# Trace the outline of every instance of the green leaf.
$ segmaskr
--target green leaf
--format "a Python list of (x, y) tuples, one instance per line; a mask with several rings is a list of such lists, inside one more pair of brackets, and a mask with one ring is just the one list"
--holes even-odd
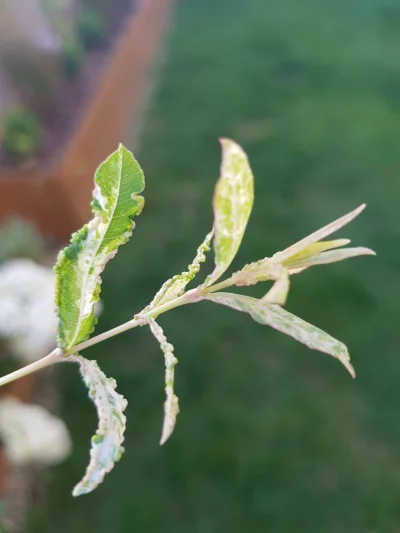
[(165, 384), (166, 400), (164, 404), (164, 419), (161, 439), (159, 444), (163, 445), (171, 435), (175, 427), (177, 415), (179, 414), (179, 403), (178, 398), (174, 392), (174, 368), (178, 361), (174, 355), (174, 349), (173, 345), (168, 343), (161, 326), (152, 318), (146, 318), (146, 319), (155, 338), (157, 339), (164, 354), (165, 362)]
[(290, 262), (290, 273), (296, 273), (312, 266), (336, 262), (363, 255), (376, 255), (374, 251), (370, 249), (362, 247), (356, 247), (354, 248), (346, 248), (324, 252), (318, 254), (313, 256), (304, 258), (296, 261)]
[(78, 232), (73, 235), (69, 246), (60, 252), (55, 268), (56, 276), (56, 302), (58, 317), (58, 346), (64, 350), (70, 350), (76, 345), (86, 340), (93, 331), (97, 320), (94, 314), (94, 304), (98, 301), (101, 288), (101, 274), (106, 264), (117, 252), (119, 246), (127, 242), (131, 235), (134, 227), (133, 216), (140, 214), (144, 204), (143, 198), (137, 194), (144, 190), (144, 178), (142, 170), (130, 152), (120, 145), (117, 151), (108, 158), (97, 170), (95, 176), (95, 187), (92, 204), (94, 218)]
[(333, 249), (345, 246), (350, 243), (350, 239), (338, 239), (331, 241), (320, 241), (315, 243), (308, 246), (300, 252), (292, 256), (282, 263), (285, 265), (290, 264), (293, 262), (316, 255), (317, 254)]
[(287, 311), (278, 305), (274, 304), (266, 303), (251, 297), (229, 293), (212, 293), (204, 298), (240, 311), (249, 313), (255, 321), (265, 325), (268, 325), (281, 332), (292, 337), (298, 341), (312, 349), (326, 353), (338, 359), (346, 368), (353, 378), (355, 373), (350, 361), (349, 353), (346, 346), (323, 331)]
[(205, 261), (206, 258), (205, 253), (210, 250), (210, 243), (214, 233), (212, 230), (206, 237), (203, 243), (199, 247), (196, 255), (192, 263), (188, 267), (188, 271), (186, 271), (174, 276), (165, 282), (154, 298), (150, 305), (146, 309), (146, 311), (166, 303), (182, 295), (183, 294), (188, 283), (193, 280), (200, 269), (201, 263)]
[(356, 217), (365, 209), (366, 205), (362, 204), (358, 208), (309, 235), (283, 251), (279, 252), (272, 257), (273, 260), (282, 264), (287, 264), (287, 260), (298, 257), (298, 254), (306, 253), (308, 257), (313, 252), (308, 250), (310, 246), (333, 233), (337, 231), (342, 227), (346, 225)]
[(107, 378), (98, 366), (97, 362), (88, 360), (78, 355), (71, 355), (68, 360), (79, 364), (82, 377), (89, 390), (89, 397), (95, 404), (99, 420), (98, 429), (91, 442), (90, 462), (84, 477), (75, 487), (73, 491), (73, 496), (77, 496), (91, 492), (103, 481), (105, 474), (111, 471), (115, 462), (120, 459), (124, 449), (121, 445), (124, 439), (124, 433), (126, 425), (126, 418), (123, 412), (127, 406), (127, 402), (124, 397), (115, 391), (116, 383), (113, 378)]
[(215, 268), (212, 274), (206, 279), (205, 286), (209, 286), (217, 280), (227, 269), (236, 255), (242, 240), (252, 208), (254, 195), (253, 176), (246, 154), (238, 144), (228, 139), (221, 139), (222, 157), (221, 174), (216, 186), (213, 203), (214, 213), (214, 224), (215, 236), (214, 240)]

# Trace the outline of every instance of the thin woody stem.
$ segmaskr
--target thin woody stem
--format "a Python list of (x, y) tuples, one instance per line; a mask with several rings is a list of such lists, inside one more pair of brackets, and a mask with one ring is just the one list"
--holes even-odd
[(223, 289), (232, 286), (235, 282), (233, 278), (233, 276), (231, 276), (231, 277), (217, 284), (204, 288), (201, 289), (201, 293), (204, 294), (212, 293)]
[(59, 347), (43, 358), (0, 378), (0, 387), (13, 381), (59, 362), (66, 361), (66, 356), (77, 353), (82, 350), (112, 337), (139, 326), (146, 324), (147, 319), (156, 317), (174, 308), (201, 300), (203, 295), (228, 287), (234, 283), (232, 278), (210, 287), (201, 287), (191, 290), (172, 300), (135, 317), (131, 320), (74, 346), (70, 349), (64, 352)]
[(147, 318), (154, 318), (163, 313), (179, 306), (194, 302), (190, 297), (191, 290), (183, 295), (143, 314), (143, 318), (137, 317), (114, 328), (87, 340), (79, 344), (74, 346), (66, 352), (65, 356), (77, 352), (131, 329), (145, 324)]
[(0, 378), (0, 386), (2, 386), (46, 367), (65, 360), (62, 355), (62, 351), (58, 348), (43, 358)]

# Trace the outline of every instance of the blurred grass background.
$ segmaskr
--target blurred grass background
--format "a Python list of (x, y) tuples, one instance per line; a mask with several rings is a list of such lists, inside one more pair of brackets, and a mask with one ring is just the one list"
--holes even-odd
[[(98, 359), (103, 370), (117, 379), (120, 391), (129, 401), (125, 456), (95, 493), (73, 500), (69, 493), (87, 467), (89, 442), (97, 421), (75, 367), (59, 369), (65, 407), (62, 414), (71, 429), (76, 449), (67, 462), (51, 471), (47, 497), (40, 497), (31, 515), (30, 530), (35, 533), (127, 532), (176, 533), (264, 532), (285, 533), (396, 533), (400, 525), (400, 364), (397, 320), (400, 290), (399, 204), (400, 182), (400, 68), (398, 56), (400, 41), (400, 5), (395, 0), (279, 0), (186, 0), (177, 3), (173, 25), (165, 46), (165, 59), (136, 154), (147, 176), (146, 205), (130, 244), (123, 248), (105, 272), (102, 291), (105, 307), (97, 332), (118, 325), (147, 304), (165, 279), (185, 269), (212, 224), (211, 197), (221, 159), (217, 137), (230, 136), (242, 144), (248, 153), (256, 179), (255, 207), (242, 248), (232, 268), (279, 250), (365, 201), (369, 209), (341, 234), (377, 251), (378, 258), (362, 258), (310, 270), (294, 279), (287, 308), (348, 344), (359, 378), (353, 382), (337, 361), (308, 349), (236, 312), (207, 303), (173, 311), (160, 320), (179, 357), (175, 383), (182, 407), (175, 433), (164, 448), (158, 446), (162, 420), (164, 361), (156, 343), (146, 329), (132, 331), (87, 351), (86, 356)], [(203, 275), (213, 267), (210, 261), (203, 269)]]

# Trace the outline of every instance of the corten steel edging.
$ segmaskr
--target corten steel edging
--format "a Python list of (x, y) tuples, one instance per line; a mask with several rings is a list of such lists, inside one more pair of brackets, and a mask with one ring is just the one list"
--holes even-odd
[(133, 129), (134, 123), (139, 119), (149, 80), (149, 71), (158, 49), (175, 0), (140, 0), (139, 4), (128, 23), (117, 44), (115, 52), (111, 57), (96, 91), (78, 122), (75, 130), (62, 155), (54, 159), (48, 168), (36, 168), (32, 170), (20, 170), (0, 169), (0, 220), (14, 214), (25, 217), (33, 222), (44, 235), (62, 242), (68, 240), (70, 234), (84, 224), (90, 216), (90, 203), (93, 186), (93, 174), (98, 165), (117, 147), (118, 143), (125, 141)]

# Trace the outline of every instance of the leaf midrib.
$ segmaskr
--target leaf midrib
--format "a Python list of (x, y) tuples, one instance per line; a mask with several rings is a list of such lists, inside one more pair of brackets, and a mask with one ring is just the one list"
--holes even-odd
[[(81, 292), (82, 296), (81, 298), (80, 305), (79, 316), (75, 331), (74, 336), (70, 344), (67, 349), (71, 349), (74, 345), (80, 329), (83, 319), (83, 311), (85, 299), (84, 297), (85, 293), (83, 289), (85, 286), (89, 277), (89, 273), (94, 261), (97, 256), (98, 251), (103, 243), (106, 234), (113, 219), (116, 208), (119, 200), (122, 177), (122, 163), (123, 157), (119, 150), (118, 174), (119, 175), (118, 184), (118, 191), (115, 196), (116, 200), (114, 203), (111, 216), (109, 218), (109, 222), (106, 226), (98, 245), (95, 249), (92, 262), (88, 266), (85, 275), (84, 280), (81, 285)], [(101, 193), (101, 188), (99, 185), (100, 191)]]

